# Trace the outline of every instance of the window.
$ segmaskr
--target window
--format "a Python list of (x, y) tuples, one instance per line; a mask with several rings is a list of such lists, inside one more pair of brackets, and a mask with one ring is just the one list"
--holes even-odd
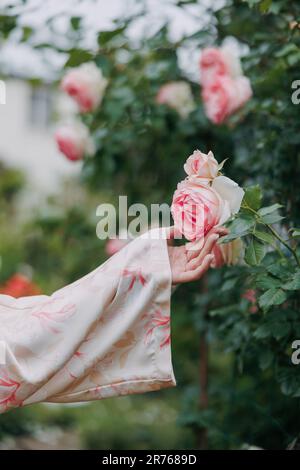
[(44, 86), (36, 86), (31, 88), (30, 107), (30, 122), (33, 126), (42, 128), (46, 127), (50, 124), (51, 120), (52, 112), (52, 93), (50, 89)]

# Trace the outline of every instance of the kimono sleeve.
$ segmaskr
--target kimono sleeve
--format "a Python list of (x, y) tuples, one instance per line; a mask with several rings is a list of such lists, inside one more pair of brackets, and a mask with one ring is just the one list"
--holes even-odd
[(138, 393), (174, 386), (175, 382), (171, 359), (170, 316), (171, 276), (166, 240), (137, 238), (98, 268), (81, 279), (59, 290), (50, 296), (38, 296), (16, 299), (0, 294), (0, 346), (3, 353), (0, 368), (0, 413), (15, 407), (41, 402), (63, 403), (96, 400), (108, 397)]

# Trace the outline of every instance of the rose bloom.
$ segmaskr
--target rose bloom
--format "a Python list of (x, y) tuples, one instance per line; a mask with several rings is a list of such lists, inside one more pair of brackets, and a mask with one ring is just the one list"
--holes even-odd
[(225, 265), (229, 266), (238, 264), (242, 259), (244, 254), (244, 246), (242, 240), (238, 238), (228, 243), (224, 244), (216, 244), (213, 250), (214, 260), (212, 266), (217, 268), (221, 267)]
[(211, 47), (203, 49), (201, 54), (200, 61), (201, 83), (203, 87), (211, 85), (217, 77), (222, 76), (230, 76), (231, 78), (235, 78), (242, 75), (242, 71), (240, 61), (238, 56), (235, 52), (232, 47), (228, 46), (223, 46), (220, 48)]
[(175, 191), (171, 208), (171, 212), (174, 219), (175, 225), (179, 230), (188, 240), (193, 241), (201, 239), (216, 225), (224, 223), (230, 216), (229, 206), (213, 188), (208, 185), (193, 182), (186, 180), (178, 184), (177, 190)]
[(15, 298), (37, 295), (41, 294), (40, 289), (28, 278), (25, 275), (17, 273), (10, 278), (4, 285), (5, 286), (0, 287), (0, 293), (2, 294), (11, 296)]
[(253, 314), (257, 313), (258, 312), (257, 299), (257, 294), (255, 290), (253, 289), (247, 289), (242, 296), (242, 298), (246, 299), (251, 305), (249, 309), (249, 312)]
[(214, 178), (211, 185), (205, 182), (202, 178), (192, 175), (185, 180), (178, 184), (177, 189), (174, 194), (171, 208), (171, 212), (175, 223), (175, 227), (190, 241), (201, 240), (213, 227), (224, 224), (231, 216), (239, 211), (244, 194), (243, 189), (239, 187), (237, 183), (224, 176), (218, 176)]
[(185, 118), (195, 109), (195, 105), (190, 85), (186, 82), (182, 81), (175, 82), (170, 82), (162, 86), (159, 91), (156, 97), (156, 102), (159, 104), (164, 104), (177, 111), (181, 117)]
[(197, 149), (193, 154), (189, 157), (184, 165), (184, 169), (188, 176), (196, 175), (200, 178), (203, 178), (207, 180), (210, 180), (216, 177), (218, 173), (219, 167), (218, 163), (211, 151), (207, 154), (203, 153)]
[(59, 150), (71, 161), (77, 161), (82, 159), (85, 154), (92, 154), (94, 149), (89, 133), (88, 128), (79, 122), (75, 122), (61, 126), (55, 133), (55, 139)]
[(203, 87), (202, 92), (202, 96), (207, 117), (216, 124), (220, 124), (225, 121), (227, 117), (228, 117), (244, 105), (249, 100), (252, 95), (252, 91), (250, 81), (245, 77), (240, 77), (233, 79), (228, 76), (218, 76), (210, 86)]
[(61, 88), (74, 99), (77, 103), (81, 112), (83, 113), (95, 110), (101, 103), (108, 81), (103, 76), (101, 70), (92, 62), (89, 63), (85, 63), (71, 70), (66, 74), (61, 83)]

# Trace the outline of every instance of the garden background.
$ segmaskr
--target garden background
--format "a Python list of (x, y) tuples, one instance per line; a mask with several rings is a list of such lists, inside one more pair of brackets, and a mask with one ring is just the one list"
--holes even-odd
[[(298, 240), (300, 221), (299, 199), (300, 161), (299, 106), (292, 102), (293, 82), (300, 78), (300, 4), (295, 0), (160, 1), (160, 19), (153, 19), (155, 2), (133, 1), (109, 29), (97, 31), (90, 44), (86, 39), (90, 34), (83, 13), (73, 14), (79, 3), (82, 12), (104, 2), (91, 0), (74, 1), (74, 10), (69, 6), (64, 14), (50, 14), (42, 27), (26, 23), (27, 2), (15, 0), (3, 7), (0, 16), (0, 39), (3, 46), (20, 43), (42, 55), (45, 65), (42, 77), (25, 72), (31, 87), (57, 90), (66, 69), (93, 61), (109, 81), (100, 107), (94, 112), (80, 117), (89, 128), (95, 147), (95, 157), (85, 159), (78, 172), (59, 181), (55, 194), (34, 205), (35, 193), (19, 168), (6, 162), (0, 165), (0, 279), (2, 289), (20, 289), (15, 274), (21, 273), (32, 279), (28, 290), (49, 293), (87, 273), (107, 258), (105, 243), (96, 238), (96, 206), (103, 202), (117, 203), (118, 194), (128, 194), (129, 203), (170, 203), (177, 184), (183, 177), (183, 162), (195, 150), (212, 151), (219, 162), (228, 157), (225, 173), (247, 189), (241, 212), (231, 225), (231, 239), (242, 237), (247, 248), (244, 265), (211, 270), (202, 282), (179, 287), (172, 299), (172, 346), (177, 388), (142, 396), (126, 397), (77, 406), (36, 406), (12, 411), (0, 416), (0, 448), (166, 449), (219, 448), (287, 448), (300, 434), (300, 367), (291, 363), (292, 342), (300, 338), (299, 288), (300, 280)], [(243, 73), (251, 80), (253, 95), (246, 105), (221, 125), (214, 125), (204, 114), (199, 75), (199, 56), (204, 47), (221, 45), (225, 39), (242, 54)], [(161, 85), (177, 80), (188, 82), (191, 86), (195, 107), (186, 117), (155, 100)], [(199, 25), (190, 35), (184, 27), (177, 35), (163, 13), (171, 8), (180, 24), (190, 20)], [(2, 80), (11, 78), (9, 68), (1, 62)], [(30, 142), (22, 153), (30, 158)], [(29, 8), (43, 8), (36, 1)], [(5, 115), (9, 102), (0, 110)]]

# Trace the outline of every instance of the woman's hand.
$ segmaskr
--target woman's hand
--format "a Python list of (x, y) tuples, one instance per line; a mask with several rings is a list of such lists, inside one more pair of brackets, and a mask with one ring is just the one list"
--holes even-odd
[(172, 284), (179, 284), (199, 280), (209, 268), (214, 258), (212, 251), (216, 243), (220, 237), (228, 234), (228, 230), (223, 227), (214, 228), (209, 232), (205, 238), (204, 243), (201, 249), (193, 250), (187, 249), (188, 244), (180, 246), (172, 246), (172, 241), (175, 236), (175, 230), (172, 226), (169, 233), (168, 250), (172, 275)]

